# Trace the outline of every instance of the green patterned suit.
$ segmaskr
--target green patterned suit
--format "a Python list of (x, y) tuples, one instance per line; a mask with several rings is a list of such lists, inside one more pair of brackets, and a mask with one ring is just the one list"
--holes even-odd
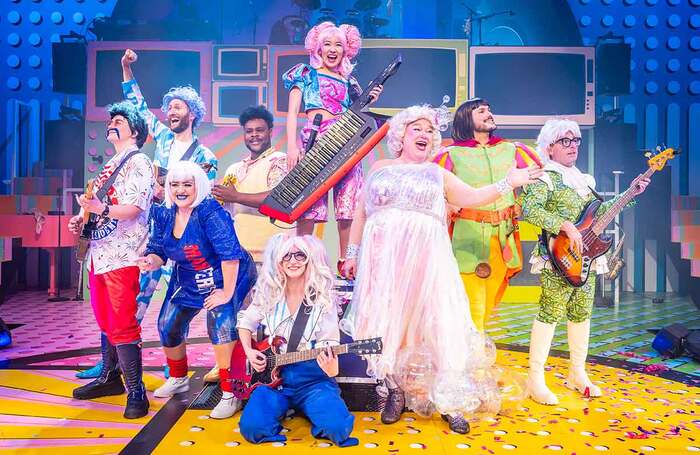
[[(560, 174), (553, 171), (546, 171), (547, 176), (551, 179), (553, 190), (543, 181), (528, 185), (521, 197), (522, 215), (524, 220), (553, 234), (558, 234), (564, 221), (576, 222), (585, 208), (595, 198), (591, 192), (583, 198), (573, 189), (565, 185)], [(548, 324), (554, 324), (561, 320), (566, 313), (567, 321), (578, 323), (590, 319), (591, 315), (596, 283), (595, 269), (591, 271), (587, 281), (582, 287), (573, 287), (557, 272), (552, 268), (546, 248), (540, 243), (533, 253), (533, 258), (547, 260), (541, 272), (542, 293), (540, 299), (540, 310), (535, 319)], [(602, 204), (596, 215), (605, 213), (620, 196)]]

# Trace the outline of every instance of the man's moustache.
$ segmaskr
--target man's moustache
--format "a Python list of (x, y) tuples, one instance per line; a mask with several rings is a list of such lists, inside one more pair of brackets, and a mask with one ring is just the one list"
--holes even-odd
[(110, 132), (114, 132), (119, 140), (120, 138), (120, 133), (118, 129), (116, 128), (108, 128), (105, 135), (106, 139), (109, 136)]

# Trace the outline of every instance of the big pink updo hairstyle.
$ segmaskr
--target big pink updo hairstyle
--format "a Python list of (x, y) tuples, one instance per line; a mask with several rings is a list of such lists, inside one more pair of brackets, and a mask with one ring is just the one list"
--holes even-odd
[(361, 47), (362, 41), (360, 33), (356, 26), (345, 24), (338, 26), (329, 21), (325, 21), (311, 28), (305, 39), (305, 48), (310, 55), (310, 65), (314, 68), (318, 69), (322, 67), (321, 48), (325, 39), (330, 36), (334, 36), (339, 37), (343, 47), (343, 56), (339, 65), (339, 72), (346, 80), (350, 75), (354, 67), (351, 61), (359, 52)]

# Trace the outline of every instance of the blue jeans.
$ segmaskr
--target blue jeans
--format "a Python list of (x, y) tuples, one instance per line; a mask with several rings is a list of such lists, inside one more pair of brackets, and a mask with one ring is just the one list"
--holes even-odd
[(340, 396), (340, 390), (334, 379), (328, 377), (315, 360), (284, 366), (280, 372), (284, 383), (278, 390), (263, 385), (255, 389), (243, 411), (240, 421), (241, 434), (251, 443), (286, 441), (286, 436), (280, 434), (282, 427), (279, 420), (285, 416), (288, 409), (293, 408), (305, 414), (312, 424), (311, 434), (317, 438), (329, 439), (338, 446), (345, 447), (358, 445), (358, 438), (350, 437), (355, 419)]

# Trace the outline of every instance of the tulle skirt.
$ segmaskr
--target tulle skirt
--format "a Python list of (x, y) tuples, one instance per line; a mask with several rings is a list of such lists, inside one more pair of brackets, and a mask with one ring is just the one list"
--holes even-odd
[[(431, 402), (441, 412), (472, 412), (479, 403), (473, 401), (476, 386), (472, 372), (494, 362), (495, 352), (489, 354), (484, 351), (484, 338), (476, 329), (471, 318), (468, 301), (452, 249), (445, 222), (431, 213), (401, 208), (386, 208), (370, 214), (365, 224), (352, 302), (341, 322), (341, 328), (356, 340), (377, 337), (382, 337), (383, 350), (381, 355), (368, 356), (368, 374), (381, 380), (391, 374), (406, 392), (410, 407), (411, 399)], [(468, 405), (459, 394), (473, 397)]]

